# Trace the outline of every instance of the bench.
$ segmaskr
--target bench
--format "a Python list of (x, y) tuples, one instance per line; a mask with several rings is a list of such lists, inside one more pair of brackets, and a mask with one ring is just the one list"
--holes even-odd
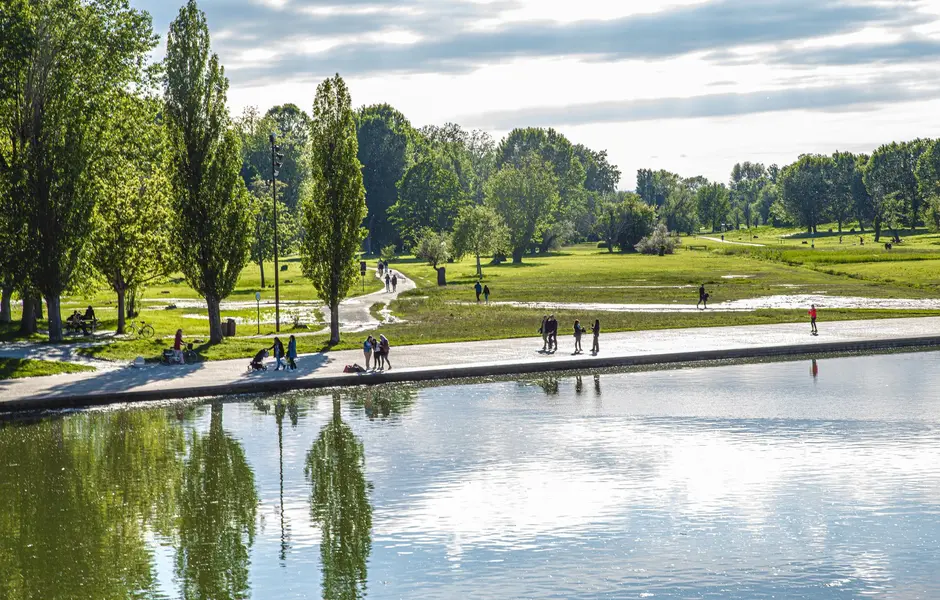
[(705, 245), (686, 245), (685, 247), (690, 250), (706, 250), (709, 248)]
[(82, 329), (82, 325), (91, 333), (95, 332), (99, 323), (97, 319), (87, 320), (82, 319), (81, 321), (77, 323), (69, 319), (66, 319), (63, 324), (65, 332), (72, 334), (84, 333)]

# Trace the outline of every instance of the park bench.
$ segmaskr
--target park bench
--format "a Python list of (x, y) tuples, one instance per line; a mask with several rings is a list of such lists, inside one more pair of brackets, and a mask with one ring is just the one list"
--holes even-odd
[(690, 250), (707, 250), (707, 245), (686, 245), (686, 247)]
[(64, 323), (64, 329), (67, 334), (76, 334), (83, 333), (82, 324), (85, 328), (91, 335), (95, 332), (99, 323), (97, 319), (88, 320), (82, 319), (78, 322), (68, 318)]

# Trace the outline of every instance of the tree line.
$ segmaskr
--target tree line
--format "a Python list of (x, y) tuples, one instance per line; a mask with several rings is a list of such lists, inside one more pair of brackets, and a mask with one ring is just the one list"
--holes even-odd
[[(220, 302), (232, 293), (242, 270), (251, 258), (262, 261), (273, 251), (272, 184), (280, 190), (285, 216), (278, 224), (284, 252), (297, 244), (304, 273), (313, 283), (321, 299), (332, 308), (331, 339), (339, 341), (336, 307), (355, 279), (354, 259), (365, 233), (360, 227), (366, 212), (357, 145), (356, 122), (347, 87), (338, 75), (319, 84), (309, 119), (295, 106), (274, 107), (263, 119), (232, 119), (226, 106), (228, 82), (217, 55), (212, 53), (207, 22), (194, 0), (187, 1), (169, 28), (165, 61), (152, 65), (147, 57), (158, 42), (148, 13), (130, 8), (126, 0), (9, 0), (0, 11), (0, 239), (5, 251), (0, 259), (1, 321), (10, 322), (10, 300), (15, 291), (22, 301), (21, 331), (33, 333), (45, 300), (51, 341), (62, 341), (61, 295), (90, 291), (104, 281), (117, 295), (119, 334), (147, 282), (177, 272), (206, 300), (211, 343), (222, 341)], [(258, 146), (258, 132), (278, 131), (284, 155), (278, 178), (271, 173), (272, 148)]]

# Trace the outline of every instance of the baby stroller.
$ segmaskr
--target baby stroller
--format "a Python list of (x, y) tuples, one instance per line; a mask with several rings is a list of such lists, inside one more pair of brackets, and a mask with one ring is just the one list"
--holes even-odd
[(249, 372), (256, 371), (266, 371), (267, 368), (263, 361), (268, 355), (267, 349), (263, 349), (257, 353), (249, 364), (247, 369)]

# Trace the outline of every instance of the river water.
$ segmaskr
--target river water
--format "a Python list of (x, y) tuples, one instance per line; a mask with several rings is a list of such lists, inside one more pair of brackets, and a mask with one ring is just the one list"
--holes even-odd
[(940, 589), (940, 353), (915, 353), (799, 361), (526, 379), (419, 388), (400, 385), (329, 394), (294, 394), (216, 402), (92, 410), (0, 421), (0, 599), (213, 598), (441, 598), (939, 598)]

